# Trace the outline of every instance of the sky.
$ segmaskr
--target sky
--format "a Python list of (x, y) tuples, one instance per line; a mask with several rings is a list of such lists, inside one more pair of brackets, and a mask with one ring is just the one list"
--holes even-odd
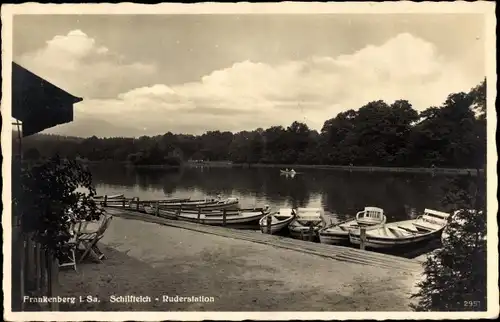
[(485, 78), (484, 17), (478, 14), (313, 14), (276, 15), (213, 14), (163, 15), (15, 15), (13, 23), (13, 53), (14, 61), (72, 94), (83, 98), (82, 102), (75, 104), (75, 119), (73, 123), (58, 126), (45, 132), (67, 135), (109, 137), (131, 137), (172, 133), (201, 134), (209, 130), (232, 131), (252, 130), (277, 125), (288, 126), (294, 121), (304, 122), (311, 128), (319, 131), (325, 121), (346, 110), (359, 108), (371, 101), (382, 99), (390, 104), (398, 99), (406, 99), (419, 111), (442, 104), (450, 93), (470, 90)]

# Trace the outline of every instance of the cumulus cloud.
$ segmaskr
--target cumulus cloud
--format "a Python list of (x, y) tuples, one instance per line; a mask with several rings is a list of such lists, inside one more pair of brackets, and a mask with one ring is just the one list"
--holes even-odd
[[(347, 109), (357, 109), (370, 101), (382, 99), (391, 102), (398, 99), (407, 99), (419, 110), (441, 104), (449, 93), (468, 90), (482, 80), (470, 77), (461, 67), (460, 62), (450, 61), (440, 55), (433, 44), (404, 32), (380, 45), (369, 45), (353, 53), (334, 57), (314, 56), (302, 61), (286, 61), (273, 65), (259, 62), (245, 61), (236, 63), (224, 69), (216, 70), (195, 82), (173, 85), (158, 84), (150, 87), (141, 87), (121, 93), (114, 99), (85, 101), (79, 104), (78, 113), (114, 119), (117, 124), (144, 130), (144, 134), (154, 134), (168, 132), (201, 133), (207, 130), (239, 130), (276, 125), (287, 125), (296, 120), (305, 122), (311, 127), (319, 130), (324, 121)], [(75, 38), (84, 39), (67, 54), (80, 63), (75, 52), (101, 54), (93, 41), (80, 32), (60, 39), (55, 37), (47, 47), (55, 51), (64, 42), (76, 42)], [(73, 66), (71, 60), (66, 67)]]
[(121, 90), (127, 90), (141, 85), (149, 76), (155, 72), (155, 66), (138, 62), (125, 62), (121, 56), (112, 52), (106, 47), (98, 44), (95, 40), (80, 30), (74, 30), (65, 35), (58, 35), (47, 41), (44, 47), (32, 52), (26, 53), (19, 57), (15, 57), (16, 62), (77, 96), (92, 97), (115, 97)]

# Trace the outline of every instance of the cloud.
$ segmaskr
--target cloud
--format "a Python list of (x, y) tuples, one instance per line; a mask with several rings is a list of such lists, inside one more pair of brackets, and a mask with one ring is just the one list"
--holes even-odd
[[(168, 132), (201, 133), (207, 130), (229, 130), (234, 131), (279, 125), (287, 126), (295, 120), (305, 122), (311, 127), (319, 130), (326, 120), (345, 110), (359, 108), (370, 101), (382, 99), (390, 103), (398, 99), (408, 99), (418, 111), (434, 105), (440, 105), (451, 92), (467, 91), (482, 80), (469, 76), (462, 67), (461, 62), (448, 60), (439, 53), (433, 44), (404, 32), (379, 45), (369, 45), (353, 53), (335, 57), (315, 56), (299, 61), (285, 61), (273, 65), (259, 62), (245, 61), (236, 63), (226, 68), (214, 71), (195, 82), (173, 85), (160, 84), (138, 88), (121, 93), (114, 99), (82, 101), (76, 109), (78, 113), (104, 118), (126, 127), (142, 130), (144, 134), (155, 134)], [(79, 53), (90, 53), (99, 54), (95, 43), (81, 32), (75, 32), (65, 38), (51, 40), (57, 44), (47, 46), (53, 50), (63, 43), (78, 42), (70, 56), (75, 59)]]
[(111, 52), (109, 48), (97, 44), (96, 40), (90, 37), (81, 30), (74, 30), (65, 35), (58, 35), (47, 41), (44, 47), (33, 52), (29, 52), (14, 58), (17, 62), (33, 72), (77, 96), (90, 97), (115, 97), (120, 92), (142, 85), (155, 71), (155, 65), (136, 62), (127, 62), (118, 54)]

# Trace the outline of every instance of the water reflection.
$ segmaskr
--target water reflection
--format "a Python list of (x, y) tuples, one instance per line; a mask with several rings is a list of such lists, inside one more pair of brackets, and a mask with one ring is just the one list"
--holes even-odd
[(173, 197), (185, 197), (200, 198), (219, 195), (240, 197), (242, 206), (248, 207), (267, 204), (276, 209), (282, 207), (324, 207), (325, 211), (333, 213), (337, 219), (342, 220), (353, 215), (366, 206), (377, 206), (384, 209), (389, 221), (413, 218), (427, 208), (441, 209), (441, 201), (447, 181), (445, 177), (420, 174), (343, 172), (315, 169), (305, 170), (293, 177), (280, 175), (279, 169), (263, 168), (189, 168), (170, 170), (135, 169), (113, 166), (95, 166), (91, 168), (98, 194), (108, 194), (123, 193), (129, 197), (138, 197), (143, 200)]

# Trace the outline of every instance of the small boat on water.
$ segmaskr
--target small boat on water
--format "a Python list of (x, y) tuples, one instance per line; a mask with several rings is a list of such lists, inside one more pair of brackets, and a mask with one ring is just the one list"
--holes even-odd
[(297, 239), (307, 240), (311, 240), (310, 232), (312, 227), (313, 233), (312, 240), (317, 240), (318, 231), (326, 225), (325, 221), (323, 219), (323, 209), (319, 208), (298, 208), (295, 210), (296, 216), (292, 222), (288, 225), (290, 236)]
[(261, 218), (259, 222), (260, 228), (262, 233), (268, 233), (268, 221), (271, 217), (271, 226), (270, 224), (271, 231), (271, 235), (279, 232), (288, 226), (292, 221), (295, 217), (295, 213), (293, 209), (289, 208), (287, 209), (281, 209), (277, 212), (272, 214), (268, 214)]
[(298, 173), (293, 169), (286, 169), (284, 170), (280, 170), (280, 174), (290, 175), (294, 175)]
[[(408, 246), (435, 238), (439, 238), (443, 230), (447, 225), (450, 214), (443, 212), (430, 209), (425, 209), (424, 213), (415, 219), (389, 223), (377, 228), (366, 231), (366, 239), (365, 246), (378, 249), (388, 249), (403, 246)], [(360, 245), (360, 229), (349, 230), (349, 239), (352, 244)]]
[(345, 244), (349, 243), (349, 231), (353, 229), (357, 229), (364, 226), (367, 229), (373, 229), (385, 224), (386, 220), (383, 209), (376, 207), (365, 207), (363, 211), (358, 212), (355, 217), (342, 222), (327, 226), (319, 231), (319, 238), (321, 243), (328, 244)]

